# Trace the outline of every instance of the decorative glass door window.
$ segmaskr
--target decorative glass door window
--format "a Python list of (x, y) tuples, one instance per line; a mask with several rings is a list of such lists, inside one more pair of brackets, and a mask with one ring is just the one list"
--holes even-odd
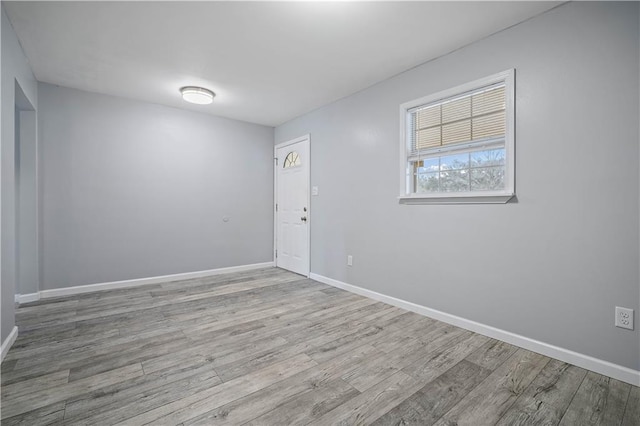
[(283, 168), (287, 168), (297, 166), (301, 164), (299, 155), (297, 152), (293, 151), (287, 154), (283, 163)]

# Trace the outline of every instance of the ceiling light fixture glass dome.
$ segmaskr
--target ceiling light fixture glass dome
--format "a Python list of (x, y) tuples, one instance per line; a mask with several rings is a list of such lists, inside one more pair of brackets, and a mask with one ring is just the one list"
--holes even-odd
[(187, 86), (180, 89), (180, 91), (184, 100), (191, 103), (203, 105), (212, 103), (215, 96), (215, 93), (207, 89), (201, 87), (191, 86)]

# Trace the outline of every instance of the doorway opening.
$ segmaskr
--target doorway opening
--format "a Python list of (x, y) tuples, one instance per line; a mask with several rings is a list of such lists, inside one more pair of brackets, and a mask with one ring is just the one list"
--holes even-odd
[(15, 85), (15, 123), (14, 158), (15, 245), (15, 272), (16, 294), (21, 296), (20, 301), (29, 301), (38, 298), (39, 281), (38, 202), (38, 161), (36, 111), (16, 80)]

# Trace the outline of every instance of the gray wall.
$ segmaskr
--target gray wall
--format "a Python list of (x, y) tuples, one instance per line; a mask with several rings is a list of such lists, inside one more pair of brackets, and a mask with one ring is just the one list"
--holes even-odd
[[(614, 305), (639, 310), (639, 28), (638, 3), (571, 3), (380, 83), (372, 87), (277, 127), (276, 144), (310, 132), (312, 153), (312, 185), (319, 187), (319, 196), (312, 197), (311, 271), (325, 276), (635, 369), (640, 369), (638, 321), (634, 332), (614, 327)], [(517, 202), (504, 205), (444, 205), (414, 206), (398, 205), (399, 104), (510, 68), (516, 68), (516, 176)], [(346, 254), (353, 254), (353, 267), (346, 267)]]
[(2, 280), (2, 253), (1, 242), (3, 233), (1, 228), (2, 218), (2, 199), (1, 201), (2, 174), (3, 170), (2, 165), (2, 147), (4, 144), (4, 130), (2, 113), (4, 100), (2, 86), (4, 86), (2, 68), (3, 68), (2, 51), (2, 42), (4, 31), (4, 10), (0, 2), (0, 344), (4, 344), (6, 338), (15, 324), (15, 318), (14, 305), (8, 302), (14, 289), (10, 288), (9, 283)]
[(48, 85), (40, 83), (38, 123), (42, 201), (42, 288), (47, 289), (189, 272), (271, 261), (273, 240), (273, 128), (156, 105)]
[(2, 123), (1, 132), (1, 239), (0, 249), (1, 255), (1, 271), (0, 275), (1, 283), (1, 336), (2, 342), (8, 336), (15, 324), (14, 317), (14, 300), (16, 281), (16, 251), (17, 247), (16, 236), (16, 207), (15, 126), (16, 84), (18, 84), (31, 105), (37, 106), (37, 83), (11, 25), (2, 7), (1, 42), (1, 78), (2, 92), (0, 110)]
[(16, 293), (21, 295), (38, 293), (39, 287), (39, 271), (38, 258), (39, 254), (38, 233), (38, 218), (37, 151), (36, 112), (28, 110), (28, 104), (25, 110), (19, 111), (18, 118), (19, 131), (16, 139), (16, 176), (18, 183), (16, 187), (17, 225), (17, 260)]

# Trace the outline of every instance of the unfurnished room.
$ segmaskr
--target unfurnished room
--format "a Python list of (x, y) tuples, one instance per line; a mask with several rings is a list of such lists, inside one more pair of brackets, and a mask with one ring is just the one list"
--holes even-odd
[(0, 121), (0, 223), (1, 345), (0, 423), (4, 425), (378, 425), (461, 426), (562, 425), (640, 426), (640, 1), (1, 1)]

